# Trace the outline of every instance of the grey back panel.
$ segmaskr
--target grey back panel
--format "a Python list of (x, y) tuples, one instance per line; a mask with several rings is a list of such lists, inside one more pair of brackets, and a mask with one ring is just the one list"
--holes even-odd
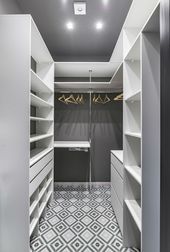
[[(91, 138), (92, 168), (92, 181), (96, 182), (103, 181), (110, 181), (110, 149), (122, 149), (122, 109), (122, 101), (113, 101), (113, 97), (117, 94), (109, 94), (112, 102), (105, 104), (92, 104), (92, 125), (91, 130), (92, 133)], [(55, 94), (55, 141), (70, 140), (83, 140), (87, 141), (89, 138), (89, 94), (84, 94), (85, 104), (81, 105), (66, 105), (58, 101), (57, 98), (62, 94)], [(72, 182), (87, 181), (89, 173), (89, 153), (75, 152), (68, 152), (68, 150), (59, 150), (55, 149), (55, 181)], [(69, 97), (69, 94), (65, 95)]]

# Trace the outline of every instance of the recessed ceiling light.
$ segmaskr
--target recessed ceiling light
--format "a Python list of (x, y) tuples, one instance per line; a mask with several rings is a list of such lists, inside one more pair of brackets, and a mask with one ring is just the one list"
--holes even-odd
[(97, 30), (101, 30), (103, 27), (103, 23), (100, 21), (99, 20), (96, 24), (96, 28)]
[(108, 5), (109, 0), (102, 0), (104, 5), (106, 5), (104, 6)]
[(73, 30), (74, 29), (74, 25), (73, 22), (70, 21), (66, 23), (66, 26), (68, 30)]
[(77, 15), (86, 15), (86, 2), (74, 2), (74, 14)]

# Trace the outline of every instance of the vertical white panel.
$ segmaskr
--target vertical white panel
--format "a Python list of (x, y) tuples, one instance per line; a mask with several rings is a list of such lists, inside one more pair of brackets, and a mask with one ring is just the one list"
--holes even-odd
[(0, 16), (0, 32), (1, 36), (0, 43), (0, 123), (0, 252), (29, 252), (29, 87), (30, 49), (30, 16), (7, 15), (5, 16)]
[(143, 252), (159, 252), (160, 250), (160, 204), (160, 48), (159, 33), (144, 33), (142, 41), (142, 81), (143, 85), (142, 100), (142, 111), (143, 109), (142, 118), (142, 182), (142, 217), (143, 223), (142, 242)]

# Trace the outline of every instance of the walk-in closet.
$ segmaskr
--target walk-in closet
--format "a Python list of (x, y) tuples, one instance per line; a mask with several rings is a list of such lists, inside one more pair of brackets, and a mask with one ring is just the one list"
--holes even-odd
[(170, 223), (169, 182), (170, 176), (169, 167), (170, 163), (169, 152), (169, 60), (170, 36), (169, 32), (170, 22), (169, 18), (170, 6), (169, 0), (79, 0), (40, 0), (0, 0), (0, 128), (0, 252), (148, 252), (164, 252), (170, 250), (169, 237)]

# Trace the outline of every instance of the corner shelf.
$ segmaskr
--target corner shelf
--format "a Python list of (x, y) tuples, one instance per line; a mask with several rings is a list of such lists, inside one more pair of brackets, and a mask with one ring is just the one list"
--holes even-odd
[(31, 89), (35, 92), (50, 93), (52, 93), (52, 91), (44, 81), (32, 70), (31, 71)]
[(41, 107), (45, 107), (52, 108), (53, 106), (53, 105), (45, 101), (39, 97), (31, 93), (30, 95), (31, 97), (31, 104), (32, 106)]
[(141, 208), (138, 201), (136, 200), (125, 200), (125, 203), (131, 215), (137, 226), (139, 230), (140, 232), (141, 230)]
[(51, 133), (49, 134), (35, 134), (30, 136), (30, 143), (31, 143), (47, 138), (51, 137), (54, 135)]
[(138, 166), (133, 166), (125, 165), (125, 168), (132, 177), (141, 185), (141, 168)]

